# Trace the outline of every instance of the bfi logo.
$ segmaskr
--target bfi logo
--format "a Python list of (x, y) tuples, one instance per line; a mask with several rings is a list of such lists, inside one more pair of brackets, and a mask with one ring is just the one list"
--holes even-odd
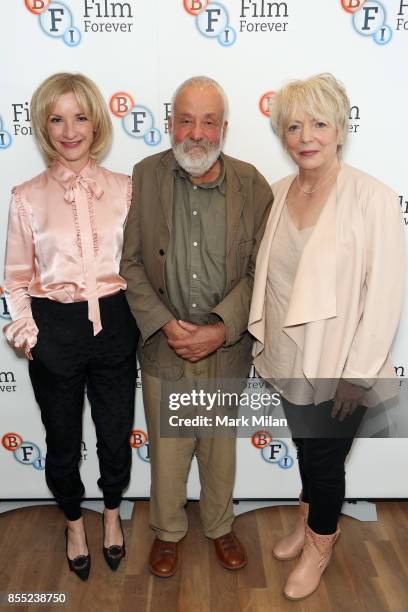
[(282, 469), (289, 469), (293, 466), (294, 462), (293, 457), (289, 454), (287, 445), (281, 440), (274, 439), (268, 444), (261, 449), (261, 455), (264, 460), (268, 463), (272, 464), (277, 465)]
[(229, 15), (227, 10), (224, 5), (218, 2), (210, 2), (207, 0), (183, 0), (183, 5), (186, 12), (195, 18), (196, 27), (200, 33), (207, 38), (216, 39), (221, 46), (226, 47), (232, 46), (236, 41), (237, 35), (235, 30), (230, 24)]
[(41, 29), (47, 36), (58, 39), (62, 39), (65, 44), (70, 47), (76, 47), (81, 41), (82, 35), (80, 31), (74, 24), (73, 16), (69, 8), (61, 2), (53, 0), (25, 0), (26, 8), (33, 14), (38, 16)]
[(37, 445), (29, 441), (24, 441), (22, 437), (18, 434), (13, 432), (8, 433), (4, 434), (1, 441), (4, 449), (12, 453), (15, 459), (21, 464), (27, 466), (31, 466), (37, 470), (45, 470), (45, 458)]
[(4, 128), (2, 119), (0, 116), (0, 149), (6, 149), (10, 147), (12, 143), (12, 137), (10, 133)]
[(352, 16), (352, 22), (355, 30), (362, 36), (370, 37), (379, 45), (383, 45), (387, 44), (391, 41), (393, 34), (392, 29), (386, 23), (386, 12), (384, 6), (376, 0), (340, 0), (343, 9)]
[(132, 448), (136, 449), (139, 459), (145, 462), (150, 462), (150, 447), (147, 434), (142, 430), (138, 429), (134, 429), (131, 433), (129, 439), (129, 443)]
[(260, 98), (258, 104), (259, 109), (264, 116), (269, 117), (270, 115), (270, 102), (272, 98), (275, 93), (274, 91), (268, 91), (263, 94)]
[(134, 138), (143, 140), (146, 145), (151, 146), (155, 146), (159, 145), (162, 139), (162, 135), (159, 129), (155, 125), (153, 113), (146, 107), (135, 103), (133, 98), (128, 92), (120, 91), (111, 96), (109, 103), (109, 107), (112, 113), (117, 117), (121, 118), (123, 128), (128, 135)]
[(254, 447), (262, 450), (264, 448), (269, 445), (272, 441), (272, 435), (269, 431), (265, 430), (261, 430), (253, 434), (251, 438), (251, 441)]

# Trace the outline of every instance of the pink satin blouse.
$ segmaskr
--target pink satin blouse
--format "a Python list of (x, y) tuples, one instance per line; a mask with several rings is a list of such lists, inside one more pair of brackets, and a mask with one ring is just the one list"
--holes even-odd
[(132, 184), (130, 177), (106, 170), (90, 160), (78, 176), (58, 161), (35, 178), (13, 189), (9, 220), (5, 266), (5, 286), (12, 322), (3, 329), (7, 339), (16, 347), (32, 348), (36, 343), (38, 330), (31, 312), (31, 297), (46, 298), (64, 303), (88, 301), (88, 317), (92, 321), (95, 336), (102, 328), (100, 318), (98, 298), (112, 295), (126, 287), (126, 281), (118, 274), (123, 240), (123, 231), (130, 204)]

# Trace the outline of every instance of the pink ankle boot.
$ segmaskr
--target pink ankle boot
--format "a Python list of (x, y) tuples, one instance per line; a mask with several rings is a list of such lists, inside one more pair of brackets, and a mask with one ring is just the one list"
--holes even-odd
[(305, 543), (301, 557), (296, 566), (289, 576), (284, 589), (284, 595), (291, 600), (296, 600), (305, 598), (314, 592), (319, 585), (321, 577), (330, 560), (333, 546), (341, 532), (338, 529), (334, 534), (326, 535), (320, 535), (311, 530), (306, 523), (305, 536)]
[(275, 558), (279, 560), (290, 560), (296, 558), (302, 551), (305, 539), (305, 529), (307, 521), (309, 509), (309, 504), (302, 501), (300, 501), (299, 508), (299, 513), (295, 527), (293, 531), (279, 540), (274, 547), (272, 552)]

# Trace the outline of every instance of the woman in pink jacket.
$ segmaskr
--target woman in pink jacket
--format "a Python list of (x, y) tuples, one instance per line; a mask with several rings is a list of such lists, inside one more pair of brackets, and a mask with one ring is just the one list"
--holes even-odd
[(330, 74), (321, 74), (304, 81), (295, 81), (282, 88), (271, 100), (271, 124), (299, 171), (272, 185), (275, 199), (258, 254), (249, 324), (249, 330), (255, 336), (254, 361), (257, 372), (280, 391), (284, 408), (297, 449), (302, 486), (299, 517), (294, 531), (276, 544), (273, 551), (276, 558), (284, 560), (300, 556), (300, 560), (289, 576), (284, 591), (288, 599), (300, 599), (309, 595), (318, 587), (321, 575), (329, 563), (333, 546), (340, 533), (337, 524), (345, 493), (345, 460), (367, 406), (373, 405), (387, 392), (385, 380), (396, 377), (389, 353), (400, 315), (403, 294), (404, 246), (403, 226), (396, 194), (378, 180), (343, 163), (341, 155), (348, 131), (349, 100), (342, 85)]
[(80, 505), (84, 490), (79, 471), (84, 393), (86, 387), (97, 436), (97, 446), (101, 476), (98, 483), (103, 492), (105, 505), (103, 554), (112, 570), (116, 570), (126, 550), (119, 515), (120, 497), (130, 478), (131, 452), (128, 441), (133, 422), (136, 364), (135, 353), (138, 331), (125, 299), (126, 281), (118, 274), (124, 226), (130, 204), (131, 180), (127, 176), (111, 172), (98, 165), (97, 161), (110, 144), (112, 128), (108, 110), (100, 92), (92, 81), (80, 74), (61, 73), (52, 76), (42, 83), (33, 95), (31, 106), (32, 126), (36, 140), (48, 166), (41, 174), (13, 189), (8, 230), (5, 269), (5, 283), (12, 321), (5, 329), (6, 337), (15, 348), (23, 349), (29, 360), (29, 373), (45, 429), (47, 449), (45, 472), (47, 483), (67, 518), (66, 551), (69, 566), (83, 581), (89, 577), (90, 559)]

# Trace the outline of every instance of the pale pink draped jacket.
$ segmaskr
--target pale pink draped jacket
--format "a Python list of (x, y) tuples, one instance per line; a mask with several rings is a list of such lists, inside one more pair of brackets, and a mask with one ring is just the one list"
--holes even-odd
[[(384, 380), (379, 391), (377, 379), (393, 379), (395, 373), (390, 357), (390, 350), (399, 322), (404, 292), (405, 263), (404, 228), (397, 195), (380, 181), (350, 166), (343, 164), (328, 200), (301, 255), (283, 329), (301, 351), (303, 375), (314, 385), (316, 403), (333, 397), (340, 377), (373, 390), (367, 396), (368, 405), (388, 393)], [(255, 338), (253, 353), (255, 365), (268, 340), (265, 334), (266, 287), (270, 249), (289, 189), (296, 175), (290, 175), (271, 186), (275, 199), (258, 253), (248, 329)]]
[(92, 321), (95, 336), (101, 328), (98, 298), (112, 295), (126, 288), (126, 281), (118, 274), (123, 240), (123, 231), (130, 204), (132, 186), (130, 177), (108, 171), (90, 160), (78, 176), (58, 161), (34, 178), (13, 189), (10, 208), (5, 265), (5, 288), (12, 322), (3, 329), (10, 343), (16, 347), (33, 347), (36, 343), (38, 330), (31, 312), (31, 297), (46, 298), (64, 303), (88, 301), (88, 317)]

